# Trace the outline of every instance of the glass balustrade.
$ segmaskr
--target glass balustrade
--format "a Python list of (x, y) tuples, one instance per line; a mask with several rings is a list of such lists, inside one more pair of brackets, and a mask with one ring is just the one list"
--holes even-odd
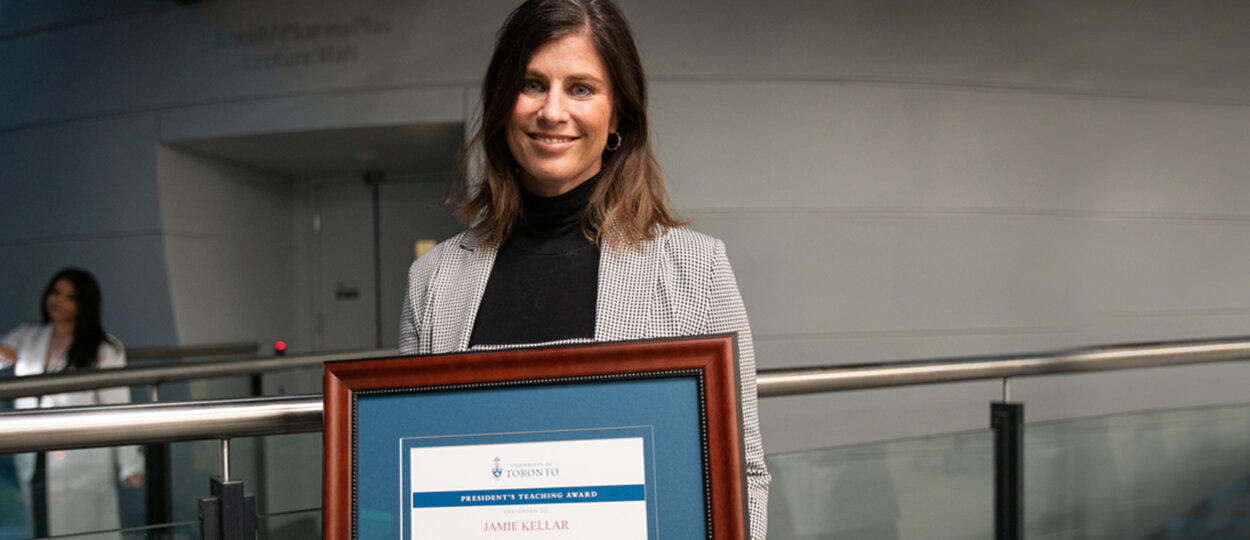
[(297, 540), (321, 538), (322, 534), (322, 515), (320, 507), (301, 510), (275, 513), (259, 516), (258, 521), (258, 540)]
[[(1025, 432), (1025, 537), (1032, 539), (1250, 539), (1250, 405), (1225, 406), (1141, 412), (1059, 421), (1029, 423)], [(769, 454), (766, 459), (774, 478), (770, 498), (770, 538), (804, 540), (839, 538), (954, 540), (992, 538), (993, 525), (993, 446), (989, 429), (858, 445)], [(259, 539), (317, 538), (321, 533), (321, 434), (308, 433), (231, 440), (232, 477), (244, 481), (246, 491), (257, 497)], [(216, 441), (174, 444), (175, 463), (180, 459), (184, 492), (175, 491), (175, 523), (142, 527), (124, 514), (124, 530), (57, 537), (121, 540), (198, 538), (197, 501), (208, 494), (208, 476), (220, 474), (220, 444)], [(0, 456), (0, 540), (30, 539), (25, 505), (12, 468), (12, 456)]]
[[(1083, 419), (1028, 424), (1025, 433), (1025, 538), (1034, 539), (1146, 539), (1151, 540), (1250, 539), (1250, 404), (1121, 414)], [(979, 540), (993, 537), (993, 461), (991, 433), (987, 430), (776, 454), (766, 457), (773, 479), (769, 507), (770, 540), (808, 540), (840, 538), (952, 540)]]
[(30, 537), (30, 529), (28, 521), (26, 508), (14, 468), (12, 455), (0, 455), (0, 540), (12, 540)]
[[(184, 522), (102, 531), (96, 531), (73, 534), (58, 535), (52, 538), (58, 540), (200, 540), (199, 522)], [(25, 532), (23, 536), (7, 537), (29, 539), (29, 532)]]
[(1245, 539), (1250, 538), (1250, 473), (1250, 404), (1143, 412), (1084, 419), (1029, 424), (1025, 432), (1025, 537), (1033, 539)]
[(993, 448), (990, 430), (986, 430), (849, 446), (768, 455), (766, 461), (773, 477), (769, 507), (769, 539), (809, 540), (841, 538), (890, 539), (984, 539), (992, 537), (992, 478)]

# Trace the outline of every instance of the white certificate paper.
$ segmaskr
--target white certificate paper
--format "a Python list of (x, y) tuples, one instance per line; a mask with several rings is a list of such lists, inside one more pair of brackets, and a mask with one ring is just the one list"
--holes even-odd
[(592, 538), (608, 540), (638, 540), (647, 538), (644, 438), (638, 437), (447, 446), (423, 446), (408, 448), (409, 487), (405, 503), (411, 513), (411, 539), (553, 539)]

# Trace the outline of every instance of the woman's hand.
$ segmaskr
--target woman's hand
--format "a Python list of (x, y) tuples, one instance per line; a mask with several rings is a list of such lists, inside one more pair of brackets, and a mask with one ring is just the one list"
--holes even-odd
[(128, 475), (124, 480), (124, 485), (129, 488), (136, 488), (142, 486), (144, 482), (144, 473), (139, 472)]
[(0, 369), (6, 368), (16, 363), (19, 355), (15, 349), (6, 345), (0, 345)]

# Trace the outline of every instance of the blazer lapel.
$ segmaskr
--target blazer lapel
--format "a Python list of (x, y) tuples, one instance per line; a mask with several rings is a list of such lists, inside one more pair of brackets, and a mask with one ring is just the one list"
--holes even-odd
[(497, 251), (493, 248), (479, 245), (476, 236), (467, 232), (459, 243), (458, 252), (442, 261), (432, 289), (439, 292), (428, 312), (450, 317), (450, 323), (427, 329), (431, 336), (431, 352), (436, 353), (454, 352), (467, 350), (478, 308), (491, 272)]
[(595, 341), (614, 341), (646, 338), (651, 316), (651, 305), (659, 277), (659, 254), (658, 241), (647, 241), (637, 248), (607, 245), (601, 251), (596, 318)]

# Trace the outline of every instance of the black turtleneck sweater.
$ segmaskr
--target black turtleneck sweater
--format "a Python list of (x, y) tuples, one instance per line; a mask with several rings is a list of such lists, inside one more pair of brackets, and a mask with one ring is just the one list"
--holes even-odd
[(470, 345), (535, 343), (574, 338), (594, 338), (599, 258), (599, 248), (582, 233), (581, 222), (598, 174), (567, 193), (553, 197), (540, 197), (522, 189), (523, 219), (499, 249), (474, 324)]

